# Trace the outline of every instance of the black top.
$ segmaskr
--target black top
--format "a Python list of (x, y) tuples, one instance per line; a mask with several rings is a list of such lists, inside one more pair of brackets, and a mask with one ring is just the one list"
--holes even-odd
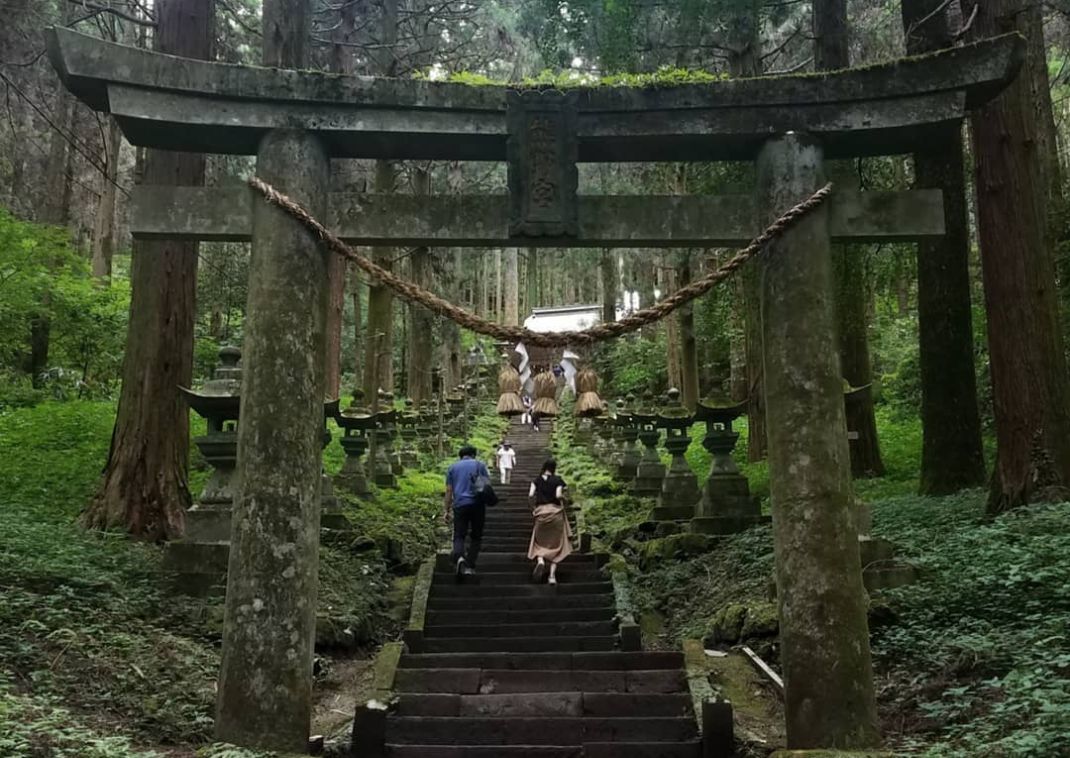
[(561, 504), (556, 495), (557, 488), (560, 487), (564, 488), (566, 485), (563, 479), (553, 473), (545, 478), (541, 475), (536, 478), (533, 482), (535, 489), (535, 505), (553, 504), (558, 505)]

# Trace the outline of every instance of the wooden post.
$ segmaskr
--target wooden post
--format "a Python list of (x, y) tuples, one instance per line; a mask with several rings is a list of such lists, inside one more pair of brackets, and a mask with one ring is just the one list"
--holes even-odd
[[(785, 678), (788, 746), (792, 748), (859, 748), (875, 746), (879, 741), (861, 566), (852, 510), (851, 476), (841, 379), (834, 330), (827, 205), (813, 212), (762, 254), (762, 312), (767, 424), (782, 659)], [(758, 157), (758, 206), (763, 224), (807, 197), (822, 184), (823, 149), (806, 135), (792, 133), (769, 141)]]

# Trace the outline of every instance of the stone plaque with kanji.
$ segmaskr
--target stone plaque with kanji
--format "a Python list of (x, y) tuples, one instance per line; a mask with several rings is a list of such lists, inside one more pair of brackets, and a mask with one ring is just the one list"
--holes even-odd
[(508, 160), (508, 180), (510, 195), (509, 233), (511, 237), (569, 237), (578, 235), (577, 115), (574, 95), (559, 91), (514, 90), (507, 94)]

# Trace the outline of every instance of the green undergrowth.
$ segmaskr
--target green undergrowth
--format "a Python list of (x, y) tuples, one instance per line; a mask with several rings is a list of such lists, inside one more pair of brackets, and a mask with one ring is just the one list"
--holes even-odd
[[(224, 746), (207, 747), (212, 733), (215, 680), (218, 668), (221, 603), (174, 596), (160, 567), (162, 547), (132, 542), (122, 534), (85, 531), (76, 519), (94, 490), (107, 455), (115, 408), (113, 403), (71, 401), (0, 412), (0, 617), (0, 756), (148, 756), (153, 749), (202, 745), (202, 754), (222, 758), (255, 755)], [(392, 634), (398, 621), (391, 607), (391, 574), (407, 568), (391, 554), (389, 536), (418, 562), (439, 544), (433, 520), (441, 504), (442, 468), (428, 457), (428, 473), (409, 472), (401, 478), (399, 488), (370, 503), (353, 504), (347, 509), (365, 543), (325, 545), (321, 551), (319, 614), (338, 630), (339, 639), (369, 645)], [(208, 473), (195, 450), (191, 453), (191, 489), (197, 493)], [(499, 433), (500, 421), (487, 416), (473, 426), (483, 442)], [(325, 466), (335, 472), (342, 462), (335, 429), (334, 441), (325, 451)], [(193, 434), (203, 433), (203, 420), (193, 418)]]
[[(1070, 755), (1070, 504), (1033, 506), (990, 521), (983, 516), (985, 492), (973, 491), (939, 499), (915, 495), (922, 434), (917, 420), (902, 420), (880, 408), (877, 416), (886, 475), (856, 482), (856, 491), (873, 506), (874, 535), (892, 540), (899, 556), (919, 568), (921, 579), (913, 585), (881, 593), (874, 609), (872, 641), (881, 718), (887, 741), (899, 753), (939, 757)], [(640, 532), (654, 501), (630, 498), (588, 454), (558, 438), (558, 454), (566, 475), (575, 480), (587, 527), (605, 549), (617, 551), (629, 569), (635, 604), (656, 621), (645, 625), (647, 646), (678, 648), (683, 639), (707, 637), (731, 606), (764, 610), (772, 607), (773, 544), (771, 527), (758, 527), (689, 553), (685, 538)], [(735, 455), (754, 492), (768, 501), (767, 465), (744, 464), (746, 427), (741, 423), (741, 439)], [(709, 455), (698, 446), (703, 429), (696, 427), (688, 460), (701, 479), (709, 464)], [(657, 561), (638, 562), (650, 540), (680, 541), (680, 551), (659, 553)], [(778, 660), (775, 639), (764, 639), (759, 647), (774, 663)], [(561, 420), (561, 431), (571, 430), (571, 420)]]

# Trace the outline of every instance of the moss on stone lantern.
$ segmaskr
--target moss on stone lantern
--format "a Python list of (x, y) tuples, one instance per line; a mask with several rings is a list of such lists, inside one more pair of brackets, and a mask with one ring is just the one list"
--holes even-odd
[(672, 387), (667, 393), (666, 403), (659, 411), (657, 422), (659, 427), (665, 430), (664, 445), (671, 457), (671, 462), (663, 481), (657, 504), (652, 513), (652, 521), (688, 521), (695, 516), (695, 506), (701, 496), (696, 477), (685, 457), (691, 440), (688, 431), (695, 418), (680, 402), (680, 391)]
[(643, 397), (642, 407), (631, 414), (637, 427), (637, 435), (643, 447), (636, 469), (635, 479), (630, 488), (630, 494), (639, 497), (657, 497), (660, 493), (666, 470), (657, 451), (657, 447), (660, 437), (660, 431), (658, 425), (658, 413), (651, 393), (647, 392)]
[(340, 442), (346, 456), (341, 470), (335, 478), (336, 485), (345, 491), (363, 498), (369, 498), (373, 495), (367, 480), (362, 458), (368, 451), (371, 441), (370, 437), (376, 426), (376, 421), (374, 416), (364, 403), (365, 396), (361, 389), (355, 389), (350, 406), (336, 416), (336, 422), (344, 432)]

